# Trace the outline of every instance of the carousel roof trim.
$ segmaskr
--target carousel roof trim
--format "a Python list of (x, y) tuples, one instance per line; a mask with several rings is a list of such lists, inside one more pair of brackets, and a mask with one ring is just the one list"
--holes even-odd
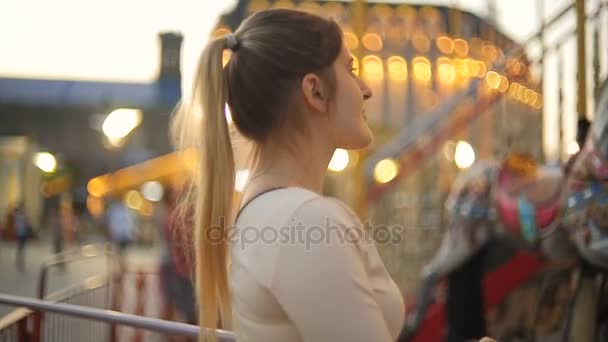
[[(486, 18), (470, 11), (460, 8), (437, 4), (414, 3), (403, 0), (366, 0), (362, 2), (369, 7), (380, 5), (385, 5), (395, 7), (406, 6), (416, 8), (432, 8), (440, 10), (453, 11), (470, 16), (492, 27), (497, 36), (496, 38), (506, 40), (515, 44), (520, 44), (515, 40), (506, 34), (496, 25)], [(248, 7), (252, 0), (239, 0), (233, 8), (221, 15), (216, 26), (226, 26), (235, 31), (238, 26), (247, 16)], [(292, 0), (290, 1), (297, 4), (306, 3), (331, 4), (329, 3), (354, 4), (356, 0)], [(281, 0), (265, 0), (271, 3), (275, 3)]]

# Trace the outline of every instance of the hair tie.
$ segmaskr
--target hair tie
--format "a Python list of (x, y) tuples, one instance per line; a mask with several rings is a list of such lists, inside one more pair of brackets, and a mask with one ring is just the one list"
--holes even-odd
[(235, 34), (231, 33), (225, 36), (227, 48), (233, 51), (236, 51), (239, 45), (239, 43), (238, 39)]

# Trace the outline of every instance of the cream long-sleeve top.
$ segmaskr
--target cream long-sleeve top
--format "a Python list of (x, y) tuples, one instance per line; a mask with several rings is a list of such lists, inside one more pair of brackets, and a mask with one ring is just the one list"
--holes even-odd
[(360, 341), (387, 342), (396, 340), (404, 322), (404, 304), (400, 291), (387, 272), (375, 246), (355, 213), (340, 201), (300, 188), (283, 188), (266, 192), (251, 200), (239, 213), (231, 239), (231, 252), (230, 283), (233, 306), (234, 329), (239, 342), (278, 341), (287, 342)]

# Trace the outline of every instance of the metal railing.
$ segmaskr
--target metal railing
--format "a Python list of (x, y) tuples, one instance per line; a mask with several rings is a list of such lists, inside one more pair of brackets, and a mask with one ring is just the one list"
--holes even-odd
[(66, 265), (70, 263), (82, 261), (95, 258), (105, 257), (108, 267), (108, 274), (113, 274), (114, 264), (116, 263), (115, 256), (109, 243), (101, 243), (88, 245), (78, 248), (67, 250), (63, 252), (52, 255), (43, 261), (40, 268), (38, 279), (38, 299), (45, 299), (48, 288), (48, 275), (50, 269)]
[[(111, 339), (112, 333), (112, 327), (102, 323), (94, 321), (72, 318), (50, 312), (48, 313), (37, 312), (34, 329), (41, 330), (33, 335), (35, 336), (39, 335), (42, 341), (64, 341), (69, 340), (68, 337), (79, 341), (107, 341)], [(104, 309), (109, 307), (112, 287), (106, 275), (99, 275), (90, 278), (81, 283), (50, 295), (45, 299), (51, 302), (83, 306), (99, 309)], [(62, 327), (69, 327), (69, 329), (62, 329)]]
[[(111, 310), (140, 317), (145, 316), (163, 320), (169, 323), (173, 316), (171, 307), (164, 299), (160, 275), (156, 267), (149, 267), (126, 265), (124, 259), (121, 264), (109, 244), (96, 244), (69, 250), (52, 256), (44, 260), (40, 268), (37, 291), (38, 299), (45, 300), (50, 303), (75, 305), (98, 310)], [(168, 337), (161, 333), (120, 324), (115, 324), (40, 310), (32, 311), (27, 309), (19, 308), (0, 319), (0, 341), (64, 341), (68, 340), (87, 341), (165, 341)], [(108, 268), (98, 269), (100, 273), (54, 293), (47, 294), (51, 278), (54, 273), (49, 271), (56, 267), (70, 267), (70, 264), (105, 256)]]
[[(23, 317), (27, 317), (31, 312), (52, 313), (60, 315), (72, 317), (81, 320), (85, 320), (122, 326), (126, 326), (161, 333), (167, 335), (171, 335), (197, 338), (201, 332), (210, 334), (209, 330), (202, 330), (197, 326), (181, 323), (123, 313), (111, 310), (106, 310), (65, 303), (58, 303), (46, 300), (35, 299), (5, 294), (0, 294), (0, 304), (30, 309), (23, 311)], [(0, 341), (4, 341), (3, 337), (8, 336), (7, 341), (21, 341), (30, 340), (24, 336), (27, 324), (20, 318), (14, 328), (2, 330), (2, 321), (0, 321)], [(221, 330), (216, 330), (216, 335), (219, 342), (232, 342), (236, 341), (236, 335), (232, 332)], [(62, 336), (68, 340), (73, 340), (73, 336)], [(17, 315), (18, 311), (14, 311), (11, 315)], [(67, 327), (68, 334), (73, 330)], [(12, 321), (16, 321), (13, 317)]]
[(4, 342), (27, 341), (28, 331), (27, 332), (28, 317), (31, 317), (32, 311), (24, 308), (20, 308), (13, 311), (0, 319), (0, 342)]
[[(112, 298), (116, 287), (116, 283), (113, 278), (116, 260), (110, 244), (105, 243), (82, 246), (52, 255), (42, 262), (38, 277), (38, 299), (61, 303), (77, 305), (100, 309), (112, 309)], [(63, 341), (71, 339), (76, 340), (103, 341), (116, 340), (116, 330), (114, 326), (92, 321), (68, 317), (53, 313), (45, 313), (41, 311), (32, 313), (31, 337), (35, 341)], [(71, 264), (104, 257), (108, 268), (99, 274), (62, 290), (48, 295), (49, 271), (59, 267), (67, 267)]]

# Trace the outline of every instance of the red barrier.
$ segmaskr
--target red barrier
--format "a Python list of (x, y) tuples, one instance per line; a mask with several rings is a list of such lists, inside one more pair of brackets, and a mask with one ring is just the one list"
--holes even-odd
[[(146, 288), (146, 274), (141, 271), (137, 272), (136, 285), (136, 303), (135, 314), (141, 316), (145, 316)], [(143, 342), (143, 332), (140, 328), (135, 331), (134, 340), (136, 342)]]

